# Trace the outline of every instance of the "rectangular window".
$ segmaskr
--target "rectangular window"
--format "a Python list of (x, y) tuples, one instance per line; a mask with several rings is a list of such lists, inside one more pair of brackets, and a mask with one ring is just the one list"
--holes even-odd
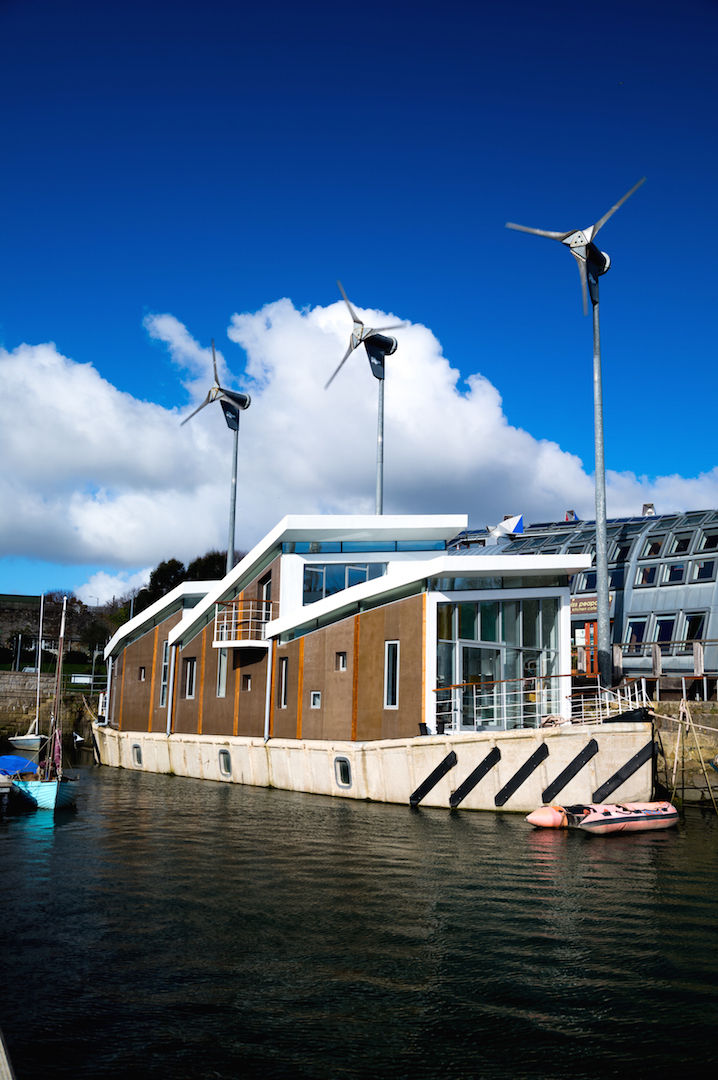
[(656, 565), (641, 567), (637, 570), (635, 583), (636, 587), (643, 587), (650, 586), (655, 584), (657, 568)]
[(169, 673), (169, 644), (166, 639), (163, 643), (163, 647), (161, 669), (160, 694), (159, 703), (160, 707), (165, 707), (167, 703), (168, 677)]
[(280, 657), (279, 664), (278, 693), (277, 703), (279, 708), (287, 708), (288, 698), (288, 656)]
[(146, 678), (146, 669), (143, 665), (139, 667), (138, 677), (139, 681), (144, 682)]
[(698, 560), (693, 565), (693, 581), (712, 581), (715, 577), (715, 560)]
[(688, 551), (691, 542), (692, 536), (690, 535), (677, 536), (673, 537), (668, 550), (668, 555), (679, 555), (684, 554)]
[(632, 540), (628, 542), (618, 542), (611, 561), (619, 562), (619, 563), (627, 561), (633, 542)]
[(384, 687), (384, 709), (398, 709), (399, 684), (399, 641), (386, 641), (385, 646)]
[(628, 647), (627, 652), (630, 656), (640, 654), (641, 650), (640, 647), (645, 640), (646, 626), (646, 619), (629, 619), (626, 631), (625, 640)]
[(342, 672), (347, 670), (347, 652), (337, 652), (335, 655), (335, 670)]
[(317, 691), (313, 691), (310, 695), (310, 705), (311, 709), (321, 709), (321, 692)]
[(227, 649), (219, 649), (217, 661), (217, 677), (216, 696), (223, 699), (226, 695), (227, 671)]
[(699, 613), (687, 613), (685, 617), (685, 622), (684, 637), (686, 641), (691, 642), (704, 638), (705, 613), (701, 612)]
[(259, 585), (260, 597), (259, 597), (262, 608), (262, 617), (265, 622), (271, 619), (272, 582), (270, 573), (260, 580)]
[(184, 659), (183, 664), (183, 685), (184, 697), (188, 699), (194, 699), (195, 693), (196, 658), (193, 657)]
[(660, 617), (656, 618), (655, 629), (655, 641), (661, 646), (661, 650), (664, 654), (670, 652), (671, 645), (675, 623), (675, 616), (669, 616), (665, 617)]
[(252, 683), (252, 678), (251, 674), (242, 674), (242, 681), (241, 685), (242, 691), (251, 691)]
[(683, 582), (685, 577), (686, 565), (685, 563), (672, 563), (667, 565), (665, 571), (664, 584), (678, 584)]
[(657, 558), (660, 554), (661, 549), (664, 538), (663, 536), (659, 536), (647, 540), (641, 552), (640, 559), (652, 558)]
[(718, 551), (718, 533), (705, 533), (700, 546), (700, 551)]

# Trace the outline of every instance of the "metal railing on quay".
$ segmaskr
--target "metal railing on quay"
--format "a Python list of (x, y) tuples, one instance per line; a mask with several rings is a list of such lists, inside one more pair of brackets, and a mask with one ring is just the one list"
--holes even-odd
[(214, 644), (247, 641), (261, 641), (265, 639), (265, 628), (267, 623), (278, 616), (279, 605), (275, 602), (266, 602), (254, 600), (236, 600), (227, 602), (220, 602), (215, 605), (214, 636)]

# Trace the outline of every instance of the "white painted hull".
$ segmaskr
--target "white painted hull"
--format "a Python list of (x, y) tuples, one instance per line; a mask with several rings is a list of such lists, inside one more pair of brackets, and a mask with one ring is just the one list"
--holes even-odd
[[(445, 735), (360, 743), (288, 740), (197, 735), (165, 735), (157, 733), (120, 732), (108, 727), (94, 726), (101, 763), (115, 767), (355, 799), (461, 809), (526, 812), (557, 797), (566, 804), (602, 801), (648, 801), (652, 795), (652, 725), (643, 721), (607, 724), (568, 725), (552, 728)], [(342, 767), (336, 760), (349, 762), (350, 786), (342, 785)]]

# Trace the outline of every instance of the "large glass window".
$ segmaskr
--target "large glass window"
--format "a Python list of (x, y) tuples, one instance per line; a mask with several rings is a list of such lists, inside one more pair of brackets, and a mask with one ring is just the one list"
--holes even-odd
[(673, 639), (673, 634), (676, 620), (675, 615), (657, 617), (655, 624), (655, 640), (661, 647), (662, 653), (668, 653), (670, 650), (670, 644)]
[(684, 638), (688, 643), (704, 638), (705, 620), (705, 612), (698, 612), (696, 613), (686, 613), (685, 618)]
[(645, 617), (636, 619), (629, 618), (626, 630), (625, 641), (628, 646), (627, 651), (629, 655), (641, 654), (641, 646), (645, 639), (647, 621)]
[(383, 575), (386, 570), (386, 563), (349, 563), (328, 563), (326, 564), (307, 564), (304, 569), (303, 592), (303, 605), (310, 604), (348, 588)]

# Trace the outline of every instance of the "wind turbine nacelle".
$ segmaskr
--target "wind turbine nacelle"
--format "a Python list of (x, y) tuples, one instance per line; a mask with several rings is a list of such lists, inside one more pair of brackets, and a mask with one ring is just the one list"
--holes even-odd
[(232, 404), (241, 410), (246, 410), (251, 405), (251, 398), (249, 394), (222, 389), (222, 395), (226, 398), (230, 400)]
[(397, 345), (397, 341), (395, 338), (377, 333), (375, 333), (366, 339), (366, 345), (385, 355), (391, 355), (396, 351)]

